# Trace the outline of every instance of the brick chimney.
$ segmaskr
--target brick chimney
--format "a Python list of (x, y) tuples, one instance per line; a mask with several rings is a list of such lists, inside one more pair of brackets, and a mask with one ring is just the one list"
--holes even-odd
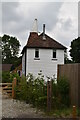
[(45, 24), (43, 24), (43, 40), (46, 40), (45, 33)]
[(35, 38), (39, 37), (38, 36), (38, 28), (37, 19), (35, 19), (33, 25), (32, 29), (29, 36), (30, 39)]
[(33, 38), (37, 38), (38, 37), (38, 33), (36, 32), (30, 32), (30, 36), (28, 37)]

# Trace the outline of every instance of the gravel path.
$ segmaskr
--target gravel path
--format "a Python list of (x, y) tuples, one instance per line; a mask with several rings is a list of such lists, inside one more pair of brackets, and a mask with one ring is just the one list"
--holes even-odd
[(25, 103), (26, 102), (20, 102), (18, 99), (17, 101), (10, 98), (6, 95), (2, 95), (2, 117), (9, 118), (39, 118), (44, 116), (44, 115), (42, 112), (38, 111), (38, 113), (36, 113), (36, 109), (31, 107), (30, 105)]

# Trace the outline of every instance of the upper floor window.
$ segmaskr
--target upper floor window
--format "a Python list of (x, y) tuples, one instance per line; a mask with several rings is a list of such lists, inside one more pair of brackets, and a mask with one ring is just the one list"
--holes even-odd
[(56, 50), (53, 50), (53, 56), (51, 57), (56, 58)]
[(39, 49), (35, 49), (35, 58), (39, 58)]

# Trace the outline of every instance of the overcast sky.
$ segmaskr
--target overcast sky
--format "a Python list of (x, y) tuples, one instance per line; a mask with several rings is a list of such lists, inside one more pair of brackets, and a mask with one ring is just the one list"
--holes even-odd
[[(20, 0), (17, 2), (2, 2), (2, 34), (0, 31), (0, 35), (5, 33), (16, 37), (20, 40), (21, 48), (20, 47), (21, 51), (23, 47), (27, 42), (28, 37), (33, 25), (34, 19), (37, 18), (38, 20), (38, 31), (41, 32), (42, 32), (42, 26), (45, 22), (46, 26), (46, 34), (47, 34), (58, 41), (64, 45), (69, 48), (70, 44), (71, 44), (71, 40), (72, 40), (78, 37), (78, 2), (19, 2)], [(1, 15), (1, 10), (0, 13)]]

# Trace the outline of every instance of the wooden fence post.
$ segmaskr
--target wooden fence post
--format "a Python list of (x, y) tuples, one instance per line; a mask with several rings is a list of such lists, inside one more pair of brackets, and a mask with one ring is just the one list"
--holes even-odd
[(47, 81), (47, 111), (50, 112), (51, 110), (51, 101), (52, 93), (51, 95), (52, 91), (52, 87), (51, 83), (53, 83), (51, 81)]
[(77, 112), (76, 114), (77, 110), (76, 112), (76, 106), (73, 106), (72, 115), (73, 118), (76, 118), (77, 116)]
[(17, 79), (15, 78), (14, 77), (12, 84), (12, 96), (13, 100), (16, 96), (15, 97), (15, 92), (14, 88), (16, 87), (16, 83)]

